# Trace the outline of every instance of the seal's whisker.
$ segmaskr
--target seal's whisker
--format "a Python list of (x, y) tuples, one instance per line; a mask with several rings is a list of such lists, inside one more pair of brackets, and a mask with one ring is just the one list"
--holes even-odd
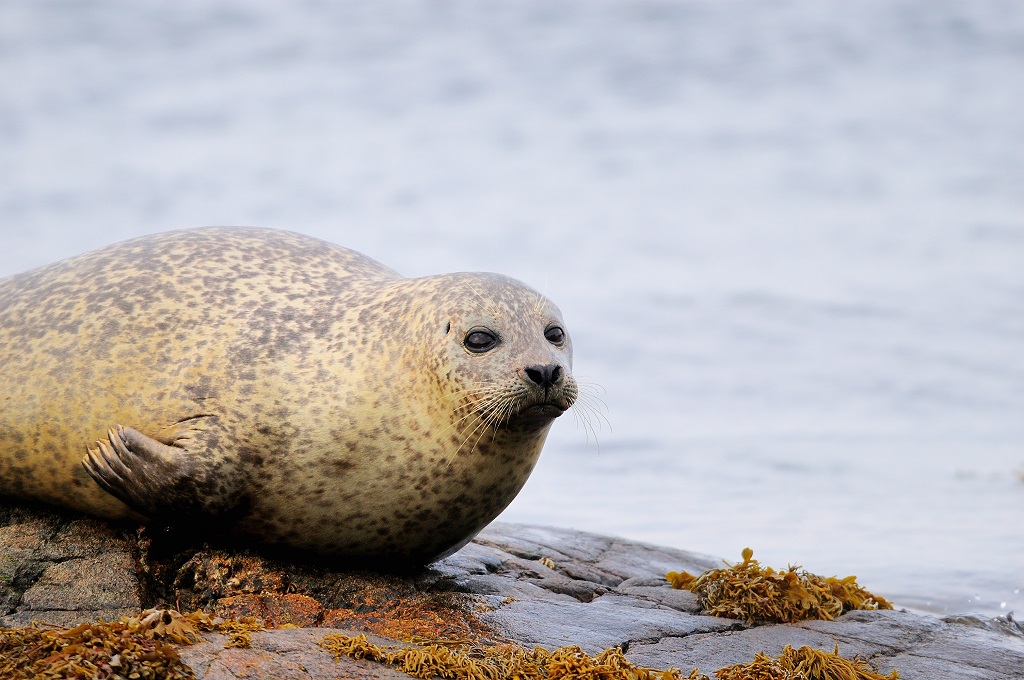
[(475, 429), (477, 426), (481, 417), (479, 413), (473, 411), (461, 417), (439, 433), (439, 435), (443, 435), (457, 425), (465, 423), (470, 423), (467, 427), (460, 430), (456, 439), (460, 441), (459, 445), (448, 459), (446, 466), (447, 467), (460, 451), (465, 442), (465, 431), (471, 429)]
[(473, 423), (472, 427), (476, 427), (476, 421), (469, 421), (474, 418), (484, 419), (486, 415), (478, 407), (474, 407), (465, 414), (457, 418), (438, 434), (442, 435), (448, 432), (448, 431), (461, 425), (468, 421)]
[(577, 393), (577, 400), (586, 402), (589, 405), (596, 410), (604, 412), (608, 411), (608, 405), (603, 399), (590, 392), (583, 391)]
[(515, 412), (516, 405), (521, 397), (514, 392), (510, 392), (508, 386), (498, 383), (485, 386), (489, 392), (471, 403), (472, 412), (461, 418), (459, 422), (467, 420), (475, 415), (478, 419), (470, 421), (470, 425), (463, 430), (462, 441), (456, 451), (455, 455), (461, 452), (468, 442), (476, 435), (476, 440), (468, 450), (474, 450), (486, 432), (487, 427), (491, 428), (493, 442), (497, 436), (498, 430), (511, 419)]
[(578, 409), (592, 415), (597, 419), (598, 427), (601, 428), (602, 423), (608, 426), (609, 432), (613, 430), (612, 425), (606, 414), (607, 406), (604, 402), (590, 395), (583, 394), (574, 405), (575, 409)]
[(465, 431), (460, 432), (459, 435), (460, 443), (451, 454), (446, 462), (446, 469), (450, 467), (452, 463), (458, 456), (472, 432), (475, 432), (481, 421), (481, 417), (478, 413), (474, 412), (470, 416), (475, 416), (476, 420), (472, 421), (472, 429), (469, 435), (465, 435)]
[(586, 401), (596, 411), (608, 411), (607, 403), (598, 395), (607, 393), (605, 388), (597, 383), (577, 378), (576, 382), (578, 393), (578, 397), (580, 401)]
[(601, 440), (586, 414), (574, 414), (577, 419), (577, 428), (582, 426), (587, 438), (587, 443), (590, 443), (590, 436), (594, 434), (594, 443), (597, 444), (597, 455), (601, 456)]
[(451, 456), (446, 467), (450, 465), (463, 449), (470, 439), (480, 431), (480, 434), (468, 450), (472, 451), (476, 448), (483, 433), (486, 429), (487, 425), (486, 419), (483, 415), (477, 414), (478, 418), (469, 434), (465, 436), (459, 446)]
[(585, 405), (579, 410), (574, 410), (574, 416), (578, 428), (582, 426), (586, 437), (586, 442), (589, 444), (590, 437), (592, 434), (597, 447), (599, 455), (601, 452), (601, 441), (590, 417), (593, 412)]
[(502, 427), (508, 424), (516, 411), (516, 406), (518, 399), (512, 397), (508, 397), (495, 408), (493, 424), (494, 429), (492, 441)]
[(535, 305), (533, 311), (534, 315), (540, 316), (543, 314), (546, 301), (546, 297), (547, 281), (545, 281), (544, 289), (540, 295), (536, 296), (535, 301)]
[(516, 412), (519, 399), (514, 398), (510, 397), (508, 400), (505, 416), (505, 422), (506, 424), (511, 421), (512, 417)]
[(600, 454), (600, 443), (597, 437), (592, 424), (589, 419), (589, 414), (579, 411), (574, 411), (574, 419), (578, 430), (581, 426), (585, 433), (585, 440), (588, 445), (592, 434), (593, 434), (598, 446), (598, 451)]
[(497, 305), (492, 297), (485, 296), (467, 279), (465, 283), (481, 302), (488, 307), (490, 312), (496, 320), (504, 317), (503, 311), (500, 306)]
[(502, 383), (495, 381), (496, 382), (476, 383), (470, 383), (459, 389), (452, 390), (451, 397), (458, 398), (470, 394), (475, 397), (479, 397), (488, 394), (502, 391)]
[[(480, 428), (477, 432), (477, 437), (469, 451), (475, 451), (481, 440), (486, 433), (486, 428)], [(495, 435), (496, 435), (497, 429), (492, 427), (492, 442)]]
[(602, 392), (606, 392), (605, 388), (601, 385), (595, 381), (593, 381), (589, 375), (575, 375), (574, 377), (578, 383), (583, 384), (594, 387), (598, 389)]
[(496, 382), (478, 383), (471, 383), (460, 389), (452, 391), (451, 396), (456, 396), (469, 393), (474, 393), (501, 390), (502, 383)]
[[(492, 402), (499, 398), (508, 391), (500, 386), (492, 386), (467, 392), (470, 398), (464, 401), (455, 412), (463, 408), (468, 408), (474, 411), (490, 408)], [(465, 397), (465, 393), (461, 396)]]
[(577, 375), (576, 380), (577, 385), (580, 390), (594, 395), (607, 393), (606, 389), (600, 384)]
[[(477, 431), (482, 435), (488, 426), (494, 427), (492, 412), (507, 398), (503, 390), (493, 389), (492, 391), (469, 404), (471, 411), (457, 420), (454, 424), (470, 423), (460, 434), (461, 442), (447, 463), (447, 468)], [(476, 447), (479, 437), (470, 450)]]
[(492, 442), (496, 436), (498, 429), (503, 425), (508, 423), (515, 411), (515, 406), (518, 400), (513, 396), (507, 395), (497, 411), (497, 417), (494, 425), (494, 429), (492, 435)]
[(602, 394), (606, 394), (606, 390), (598, 385), (592, 383), (576, 381), (579, 390), (588, 394), (596, 396)]

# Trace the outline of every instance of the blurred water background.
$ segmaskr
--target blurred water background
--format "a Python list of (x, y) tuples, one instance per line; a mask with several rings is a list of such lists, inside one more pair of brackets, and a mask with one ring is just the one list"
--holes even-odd
[(799, 564), (819, 574), (857, 575), (861, 583), (905, 606), (939, 612), (1024, 613), (1024, 105), (1024, 4), (1008, 0), (859, 2), (621, 1), (438, 1), (34, 2), (5, 0), (0, 12), (0, 276), (140, 234), (216, 223), (291, 228), (358, 249), (410, 276), (462, 270), (501, 271), (529, 282), (561, 305), (576, 347), (576, 373), (604, 387), (609, 422), (592, 437), (569, 416), (557, 423), (534, 477), (501, 519), (567, 526), (671, 545), (737, 560), (746, 545), (767, 565)]

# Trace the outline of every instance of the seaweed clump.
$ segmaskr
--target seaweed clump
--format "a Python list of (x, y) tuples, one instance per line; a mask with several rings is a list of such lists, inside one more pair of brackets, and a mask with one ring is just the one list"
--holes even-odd
[(13, 680), (50, 679), (73, 677), (100, 678), (123, 677), (175, 680), (195, 677), (193, 671), (182, 662), (171, 642), (181, 639), (190, 640), (196, 628), (180, 620), (154, 621), (154, 626), (144, 627), (139, 619), (125, 618), (118, 622), (85, 623), (70, 629), (46, 629), (35, 627), (0, 629), (0, 677)]
[(201, 611), (183, 614), (174, 610), (150, 609), (135, 617), (123, 617), (117, 622), (84, 623), (70, 629), (41, 628), (37, 626), (18, 628), (0, 628), (0, 678), (12, 680), (55, 680), (65, 678), (129, 678), (141, 680), (181, 680), (195, 678), (194, 672), (181, 659), (173, 645), (189, 645), (200, 641), (199, 631), (216, 631), (228, 634), (234, 646), (242, 646), (249, 632), (262, 629), (255, 620), (217, 621)]
[(832, 653), (805, 646), (795, 649), (788, 644), (777, 659), (762, 652), (755, 655), (755, 659), (750, 662), (722, 668), (715, 672), (715, 677), (719, 680), (896, 680), (901, 676), (894, 670), (888, 675), (877, 674), (864, 659), (848, 659), (838, 655), (838, 645)]
[(628, 661), (619, 647), (610, 648), (592, 657), (577, 646), (562, 647), (552, 651), (539, 647), (528, 651), (516, 645), (499, 645), (488, 647), (471, 646), (453, 647), (436, 644), (395, 647), (383, 647), (372, 643), (362, 634), (354, 637), (332, 633), (320, 641), (320, 645), (339, 659), (344, 656), (388, 664), (416, 678), (442, 677), (457, 680), (553, 680), (561, 678), (616, 678), (624, 680), (709, 680), (695, 669), (690, 675), (684, 677), (679, 669), (656, 670), (635, 665)]
[(705, 613), (724, 617), (741, 619), (750, 624), (763, 623), (790, 623), (809, 619), (832, 620), (847, 611), (858, 609), (872, 610), (893, 608), (891, 603), (859, 586), (854, 576), (825, 578), (802, 570), (797, 566), (790, 565), (787, 570), (777, 571), (769, 567), (761, 567), (749, 547), (742, 551), (743, 562), (724, 569), (712, 569), (695, 576), (686, 572), (669, 572), (665, 578), (677, 589), (685, 589), (695, 593)]

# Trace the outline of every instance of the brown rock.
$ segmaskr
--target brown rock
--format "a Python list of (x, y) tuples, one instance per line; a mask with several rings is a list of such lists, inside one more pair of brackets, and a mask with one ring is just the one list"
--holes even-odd
[(268, 594), (264, 595), (247, 594), (221, 598), (217, 602), (213, 614), (226, 618), (241, 618), (247, 616), (252, 616), (265, 622), (268, 627), (275, 627), (287, 624), (291, 624), (302, 627), (314, 627), (319, 625), (323, 616), (324, 608), (317, 600), (302, 594)]

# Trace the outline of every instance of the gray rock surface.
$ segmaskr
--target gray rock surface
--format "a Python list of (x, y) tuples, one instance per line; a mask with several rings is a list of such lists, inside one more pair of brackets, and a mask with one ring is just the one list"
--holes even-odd
[[(208, 635), (204, 642), (179, 650), (183, 661), (194, 670), (199, 680), (234, 680), (238, 678), (266, 678), (270, 680), (303, 680), (344, 678), (348, 679), (377, 678), (384, 680), (409, 680), (410, 676), (390, 667), (370, 661), (343, 658), (336, 661), (331, 654), (319, 647), (318, 643), (325, 635), (336, 632), (349, 634), (353, 632), (318, 628), (286, 629), (252, 633), (250, 648), (224, 647), (228, 637), (218, 634)], [(388, 644), (387, 640), (372, 638), (376, 644)]]
[(35, 620), (61, 626), (73, 626), (80, 622), (100, 619), (116, 620), (122, 616), (137, 614), (141, 605), (141, 594), (130, 537), (98, 521), (0, 505), (0, 626), (12, 627), (28, 625)]
[[(785, 645), (806, 645), (870, 659), (881, 672), (897, 669), (905, 680), (958, 679), (1017, 680), (1024, 677), (1024, 627), (1007, 617), (986, 622), (969, 616), (940, 618), (901, 611), (853, 612), (833, 622), (816, 621), (789, 625), (748, 626), (739, 621), (702, 615), (692, 593), (672, 590), (664, 580), (666, 571), (683, 569), (696, 573), (722, 564), (717, 558), (568, 530), (495, 524), (479, 535), (475, 541), (428, 572), (401, 582), (411, 592), (440, 588), (467, 593), (465, 601), (486, 633), (530, 646), (554, 647), (576, 643), (589, 653), (620, 644), (633, 662), (657, 668), (701, 669), (709, 674), (722, 666), (750, 661), (758, 650), (778, 655)], [(90, 520), (0, 506), (0, 626), (18, 626), (37, 620), (64, 625), (98, 618), (114, 619), (153, 604), (140, 573), (142, 555), (133, 533)], [(253, 634), (251, 649), (224, 648), (225, 637), (211, 634), (203, 643), (180, 649), (183, 657), (201, 679), (258, 678), (408, 677), (396, 671), (370, 662), (336, 661), (316, 643), (333, 630), (326, 628), (274, 629)], [(340, 583), (338, 572), (318, 572), (326, 584)], [(287, 596), (309, 576), (293, 579)]]
[[(787, 644), (796, 647), (806, 645), (831, 651), (837, 644), (841, 655), (868, 658), (884, 674), (896, 668), (904, 680), (962, 679), (1017, 680), (1024, 678), (1024, 626), (1006, 617), (987, 622), (973, 617), (935, 617), (903, 611), (854, 611), (831, 622), (821, 621), (748, 627), (739, 621), (701, 615), (692, 593), (672, 590), (664, 581), (666, 571), (683, 569), (695, 573), (721, 565), (721, 560), (682, 551), (565, 530), (494, 524), (460, 552), (436, 566), (471, 592), (480, 593), (491, 603), (511, 592), (518, 601), (499, 606), (480, 618), (520, 644), (548, 646), (578, 644), (590, 653), (612, 645), (626, 645), (630, 661), (655, 668), (674, 666), (687, 672), (695, 666), (709, 674), (720, 667), (750, 661), (759, 650), (777, 656)], [(555, 562), (553, 571), (535, 561), (543, 556)]]

